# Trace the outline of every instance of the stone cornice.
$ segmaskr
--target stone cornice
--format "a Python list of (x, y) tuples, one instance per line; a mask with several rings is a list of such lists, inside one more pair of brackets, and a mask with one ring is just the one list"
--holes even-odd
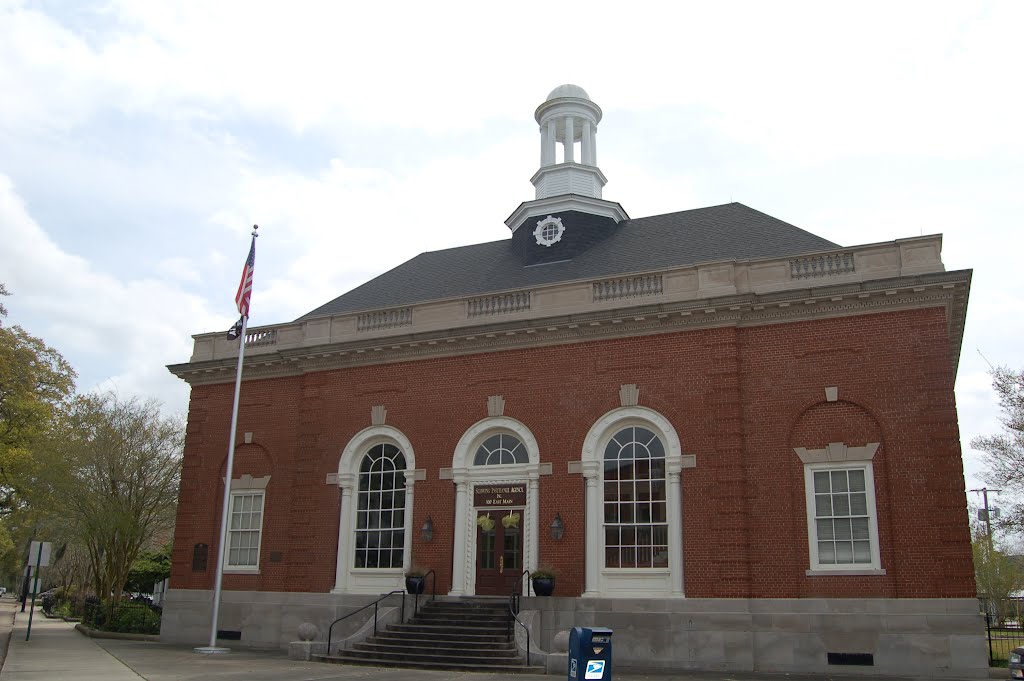
[[(858, 282), (848, 281), (832, 285), (804, 280), (802, 288), (761, 293), (732, 293), (704, 298), (663, 302), (664, 295), (616, 300), (612, 306), (590, 304), (578, 313), (539, 317), (534, 314), (509, 314), (507, 320), (417, 332), (415, 328), (391, 329), (389, 335), (334, 341), (325, 336), (321, 342), (295, 343), (293, 325), (279, 325), (276, 344), (262, 344), (250, 353), (248, 344), (243, 376), (248, 380), (292, 375), (364, 365), (411, 361), (428, 358), (480, 353), (726, 326), (744, 327), (941, 306), (946, 309), (954, 373), (958, 362), (970, 282), (970, 270), (924, 274)], [(231, 355), (168, 366), (171, 372), (193, 385), (229, 382), (233, 379), (238, 355)], [(269, 334), (267, 327), (252, 332), (262, 341)], [(209, 336), (223, 337), (222, 333), (195, 337), (198, 344)]]

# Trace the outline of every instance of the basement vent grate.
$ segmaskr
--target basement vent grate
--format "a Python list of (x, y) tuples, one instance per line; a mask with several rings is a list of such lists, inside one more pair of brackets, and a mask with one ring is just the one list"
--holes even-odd
[(870, 666), (874, 666), (873, 654), (869, 653), (841, 653), (827, 652), (827, 661), (828, 665), (843, 665)]
[(224, 640), (241, 640), (241, 631), (231, 630), (217, 630), (217, 639)]

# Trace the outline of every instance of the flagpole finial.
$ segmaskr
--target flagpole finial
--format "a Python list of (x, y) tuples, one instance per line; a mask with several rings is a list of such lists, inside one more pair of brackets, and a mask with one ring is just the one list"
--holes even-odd
[(252, 233), (251, 233), (253, 237), (258, 237), (258, 232), (257, 234), (258, 226), (259, 225), (254, 224)]

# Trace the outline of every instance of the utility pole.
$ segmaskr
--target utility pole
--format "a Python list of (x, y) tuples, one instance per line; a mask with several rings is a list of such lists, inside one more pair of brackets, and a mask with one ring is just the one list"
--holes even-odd
[(1002, 490), (992, 489), (985, 487), (983, 488), (969, 490), (969, 491), (983, 494), (984, 512), (984, 519), (986, 523), (986, 528), (989, 546), (991, 549), (992, 543), (991, 511), (994, 510), (989, 507), (988, 497), (988, 493), (992, 492), (997, 494), (1002, 492)]

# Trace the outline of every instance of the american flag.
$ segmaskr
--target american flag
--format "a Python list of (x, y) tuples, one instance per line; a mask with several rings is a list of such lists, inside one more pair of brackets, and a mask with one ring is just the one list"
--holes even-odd
[(236, 305), (240, 314), (244, 317), (248, 317), (249, 313), (251, 293), (252, 291), (255, 256), (255, 236), (253, 236), (250, 250), (243, 269), (239, 286), (235, 298)]

